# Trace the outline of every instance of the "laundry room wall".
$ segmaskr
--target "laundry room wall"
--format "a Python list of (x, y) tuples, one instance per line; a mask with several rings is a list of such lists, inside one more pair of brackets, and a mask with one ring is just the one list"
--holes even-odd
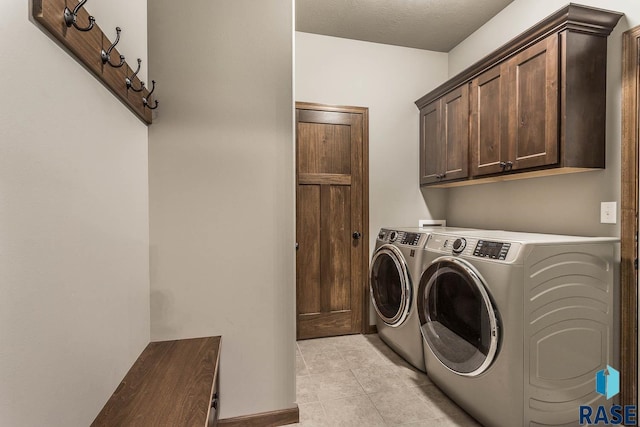
[[(619, 236), (620, 187), (621, 171), (621, 71), (622, 33), (632, 27), (640, 24), (640, 3), (626, 0), (580, 0), (580, 4), (626, 13), (608, 39), (606, 159), (606, 169), (575, 174), (478, 185), (450, 189), (447, 206), (448, 220), (451, 225), (580, 235)], [(451, 77), (546, 17), (567, 4), (564, 0), (543, 1), (529, 0), (516, 0), (449, 53), (449, 73)], [(618, 225), (600, 224), (600, 202), (618, 201)]]
[[(149, 340), (148, 191), (147, 127), (80, 64), (32, 20), (29, 2), (4, 2), (0, 19), (0, 251), (0, 426), (85, 426), (90, 424)], [(146, 2), (142, 0), (115, 0), (107, 2), (87, 2), (87, 7), (105, 31), (120, 25), (123, 29), (121, 51), (128, 56), (146, 58)]]
[(289, 408), (295, 405), (295, 245), (293, 143), (293, 0), (196, 0), (186, 3), (169, 0), (149, 0), (150, 73), (156, 80), (160, 109), (149, 134), (151, 270), (151, 334), (153, 340), (221, 335), (221, 419)]
[(446, 189), (420, 189), (418, 177), (419, 160), (419, 116), (414, 101), (447, 79), (448, 60), (446, 53), (435, 52), (306, 33), (296, 32), (295, 69), (296, 101), (311, 102), (334, 105), (349, 105), (369, 107), (369, 199), (370, 230), (369, 249), (373, 250), (378, 230), (384, 226), (418, 226), (418, 219), (442, 219), (445, 215)]

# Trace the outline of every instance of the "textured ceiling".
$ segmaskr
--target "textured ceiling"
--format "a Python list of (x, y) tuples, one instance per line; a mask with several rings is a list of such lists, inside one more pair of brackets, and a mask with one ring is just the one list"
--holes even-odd
[(299, 31), (386, 44), (410, 47), (435, 51), (448, 52), (514, 0), (296, 0), (296, 30)]

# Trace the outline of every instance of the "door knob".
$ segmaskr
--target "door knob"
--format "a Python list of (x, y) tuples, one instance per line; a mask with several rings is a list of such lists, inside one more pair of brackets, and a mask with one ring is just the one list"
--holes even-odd
[(360, 239), (361, 235), (361, 233), (357, 231), (354, 231), (352, 235), (353, 239)]

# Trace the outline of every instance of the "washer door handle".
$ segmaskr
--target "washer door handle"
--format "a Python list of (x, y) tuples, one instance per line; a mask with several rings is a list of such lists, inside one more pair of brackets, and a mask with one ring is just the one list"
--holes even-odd
[(358, 231), (354, 231), (352, 235), (353, 239), (357, 239), (356, 240), (360, 239), (361, 235), (362, 234)]

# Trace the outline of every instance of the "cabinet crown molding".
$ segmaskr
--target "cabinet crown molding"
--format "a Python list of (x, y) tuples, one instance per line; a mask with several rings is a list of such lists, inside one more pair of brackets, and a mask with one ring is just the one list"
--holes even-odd
[(609, 35), (624, 14), (616, 12), (577, 4), (571, 3), (547, 17), (537, 24), (505, 44), (422, 97), (415, 102), (416, 106), (421, 109), (453, 89), (469, 81), (492, 66), (512, 56), (553, 33), (558, 33), (565, 30), (605, 37)]

